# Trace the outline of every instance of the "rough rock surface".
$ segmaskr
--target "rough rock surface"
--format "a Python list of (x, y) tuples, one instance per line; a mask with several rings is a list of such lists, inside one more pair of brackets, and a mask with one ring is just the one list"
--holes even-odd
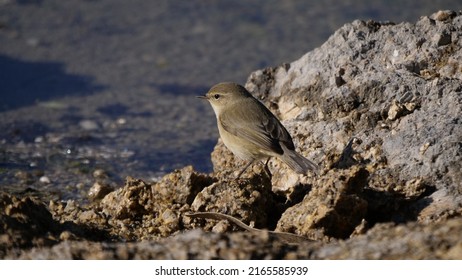
[(390, 224), (383, 224), (372, 229), (367, 234), (343, 241), (334, 241), (330, 243), (316, 242), (305, 242), (295, 245), (284, 244), (264, 234), (255, 235), (248, 232), (216, 233), (203, 231), (199, 229), (191, 230), (181, 234), (158, 241), (120, 242), (63, 241), (51, 247), (36, 247), (30, 250), (24, 251), (15, 258), (26, 259), (462, 259), (462, 242), (459, 237), (462, 229), (462, 219), (458, 218), (425, 226), (414, 222), (404, 225), (395, 226)]
[[(301, 152), (328, 170), (356, 165), (364, 166), (370, 174), (364, 185), (364, 192), (369, 193), (369, 206), (374, 212), (379, 211), (377, 204), (392, 209), (400, 206), (401, 202), (406, 201), (408, 210), (412, 208), (417, 213), (397, 218), (397, 213), (390, 213), (393, 217), (373, 217), (374, 221), (434, 220), (460, 213), (462, 202), (462, 152), (461, 145), (462, 75), (461, 52), (462, 16), (451, 11), (441, 11), (429, 17), (422, 17), (416, 24), (406, 23), (399, 24), (356, 21), (341, 28), (323, 45), (293, 63), (252, 73), (246, 87), (277, 114), (292, 134)], [(315, 180), (293, 174), (282, 162), (272, 161), (273, 189), (289, 193), (300, 184), (310, 185), (314, 189), (322, 189), (322, 180)], [(236, 169), (227, 155), (223, 145), (218, 145), (213, 154), (213, 161), (218, 172), (222, 167)], [(345, 155), (345, 148), (352, 138), (359, 139), (349, 152)]]
[[(244, 180), (240, 181), (234, 180), (225, 180), (219, 181), (207, 187), (200, 193), (196, 197), (191, 206), (191, 211), (196, 212), (217, 212), (230, 215), (253, 227), (262, 228), (267, 228), (269, 223), (275, 224), (278, 220), (269, 221), (272, 217), (280, 215), (277, 211), (274, 194), (271, 191), (271, 181), (265, 176), (256, 175), (249, 180)], [(217, 226), (219, 227), (215, 227), (216, 221), (211, 221), (210, 225), (217, 231), (226, 231), (228, 223), (224, 221)]]
[[(321, 165), (324, 171), (318, 176), (296, 174), (278, 160), (271, 160), (268, 173), (258, 164), (248, 169), (239, 181), (233, 177), (243, 165), (219, 141), (212, 154), (215, 174), (206, 175), (195, 172), (191, 166), (164, 176), (159, 182), (151, 184), (128, 177), (124, 187), (114, 191), (96, 186), (89, 195), (93, 201), (90, 205), (81, 205), (75, 201), (60, 202), (52, 201), (47, 206), (37, 199), (4, 194), (0, 195), (0, 256), (4, 258), (43, 259), (278, 259), (308, 258), (317, 259), (351, 258), (356, 259), (462, 259), (462, 120), (462, 14), (450, 11), (441, 11), (414, 23), (398, 24), (356, 21), (339, 29), (325, 44), (292, 63), (255, 72), (250, 75), (246, 87), (278, 116), (292, 135), (298, 151)], [(206, 211), (228, 214), (253, 227), (293, 233), (311, 239), (297, 244), (283, 243), (276, 235), (265, 232), (247, 232), (226, 220), (220, 221), (187, 217), (185, 213)]]

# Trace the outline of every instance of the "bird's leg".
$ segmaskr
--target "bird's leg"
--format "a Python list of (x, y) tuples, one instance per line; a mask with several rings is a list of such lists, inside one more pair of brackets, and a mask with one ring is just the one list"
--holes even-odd
[(251, 160), (239, 173), (236, 179), (239, 179), (241, 176), (246, 170), (254, 161), (255, 160)]
[(271, 178), (272, 176), (272, 175), (269, 169), (268, 165), (270, 158), (269, 156), (268, 159), (266, 161), (264, 165), (264, 170), (268, 177)]

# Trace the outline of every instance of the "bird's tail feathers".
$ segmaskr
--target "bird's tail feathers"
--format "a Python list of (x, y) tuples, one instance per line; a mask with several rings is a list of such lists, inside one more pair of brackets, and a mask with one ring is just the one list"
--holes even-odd
[(306, 174), (309, 170), (313, 172), (317, 175), (319, 175), (319, 171), (320, 169), (318, 165), (306, 158), (294, 151), (288, 149), (282, 145), (282, 146), (284, 153), (280, 158), (283, 162), (287, 164), (291, 169), (300, 174)]

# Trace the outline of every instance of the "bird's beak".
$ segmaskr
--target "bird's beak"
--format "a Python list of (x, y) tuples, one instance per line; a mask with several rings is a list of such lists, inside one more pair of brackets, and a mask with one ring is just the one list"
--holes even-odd
[(204, 99), (208, 100), (208, 98), (205, 94), (204, 96), (196, 96), (196, 98)]

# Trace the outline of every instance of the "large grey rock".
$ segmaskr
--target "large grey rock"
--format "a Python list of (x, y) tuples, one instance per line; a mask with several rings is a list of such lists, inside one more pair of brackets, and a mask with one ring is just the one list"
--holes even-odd
[[(416, 24), (406, 23), (399, 24), (356, 21), (339, 29), (320, 47), (306, 54), (297, 61), (274, 68), (265, 69), (252, 73), (246, 85), (249, 90), (277, 114), (291, 133), (301, 153), (317, 162), (327, 170), (341, 166), (338, 161), (348, 141), (354, 137), (359, 137), (361, 144), (355, 144), (353, 154), (358, 164), (366, 167), (371, 174), (365, 188), (371, 191), (405, 199), (412, 196), (412, 201), (407, 208), (414, 210), (416, 214), (403, 219), (430, 220), (460, 214), (462, 202), (462, 63), (462, 15), (449, 11), (441, 11), (429, 17), (422, 17)], [(321, 180), (310, 177), (296, 175), (280, 162), (272, 159), (270, 167), (273, 174), (273, 189), (289, 193), (300, 184), (316, 188)], [(221, 171), (221, 164), (226, 162), (226, 168), (239, 168), (230, 166), (233, 161), (222, 152), (223, 146), (220, 142), (213, 154), (214, 170)], [(377, 220), (400, 220), (394, 213), (386, 218), (377, 216)], [(374, 204), (382, 202), (369, 198), (370, 210), (374, 210)], [(418, 193), (411, 194), (417, 187)]]

